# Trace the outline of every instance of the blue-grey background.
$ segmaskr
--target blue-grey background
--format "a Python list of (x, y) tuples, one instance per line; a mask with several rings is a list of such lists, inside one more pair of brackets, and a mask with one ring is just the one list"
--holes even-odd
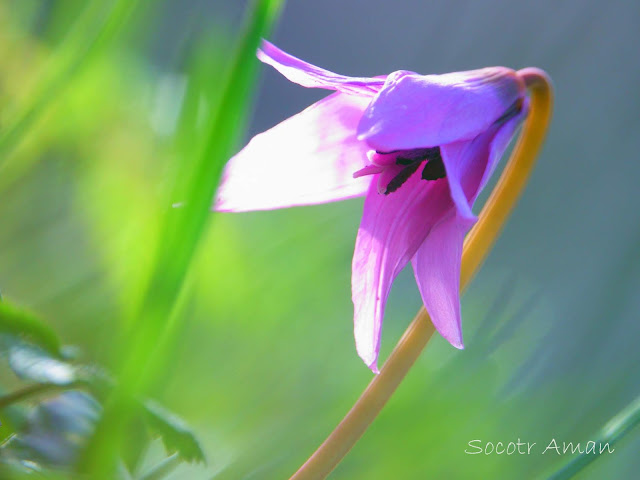
[[(556, 101), (552, 125), (536, 171), (496, 246), (462, 300), (466, 349), (459, 352), (435, 337), (387, 407), (331, 478), (341, 479), (434, 478), (484, 479), (543, 478), (571, 458), (542, 450), (552, 439), (586, 443), (618, 411), (640, 394), (637, 367), (640, 361), (640, 258), (639, 161), (640, 2), (580, 0), (558, 2), (325, 0), (288, 2), (271, 40), (279, 47), (314, 64), (343, 74), (365, 76), (405, 69), (427, 74), (503, 65), (517, 69), (532, 65), (546, 70), (554, 81)], [(184, 467), (171, 478), (284, 478), (298, 467), (347, 411), (372, 376), (355, 354), (351, 329), (350, 259), (363, 201), (278, 211), (216, 216), (197, 263), (187, 322), (160, 398), (197, 428), (210, 460), (208, 468)], [(145, 215), (141, 191), (153, 191), (162, 173), (154, 170), (156, 135), (148, 132), (148, 112), (158, 83), (183, 71), (192, 39), (200, 33), (215, 33), (212, 55), (223, 56), (237, 34), (245, 2), (176, 0), (158, 2), (142, 28), (122, 47), (129, 74), (123, 77), (112, 64), (100, 80), (110, 98), (135, 98), (135, 102), (117, 111), (90, 88), (62, 110), (79, 111), (88, 103), (110, 123), (107, 129), (78, 115), (78, 128), (56, 133), (64, 139), (26, 151), (41, 158), (39, 165), (2, 190), (0, 209), (0, 282), (3, 294), (51, 319), (68, 343), (81, 344), (88, 359), (112, 363), (108, 340), (118, 329), (113, 309), (128, 309), (116, 292), (135, 275), (136, 266), (121, 259), (131, 238), (129, 228)], [(265, 66), (247, 138), (274, 125), (325, 95), (292, 84)], [(382, 353), (385, 358), (420, 306), (420, 300), (411, 272), (405, 271), (396, 282), (386, 312)], [(587, 479), (636, 477), (640, 432), (633, 432), (580, 476)], [(467, 455), (464, 451), (471, 440), (537, 442), (530, 455)], [(31, 17), (15, 15), (38, 42), (53, 42), (56, 1)], [(9, 15), (12, 2), (4, 2), (3, 12)]]

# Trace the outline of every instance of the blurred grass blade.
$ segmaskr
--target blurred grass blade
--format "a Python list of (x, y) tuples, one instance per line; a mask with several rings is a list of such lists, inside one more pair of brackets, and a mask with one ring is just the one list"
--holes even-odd
[(30, 128), (52, 102), (60, 96), (63, 90), (71, 84), (71, 79), (85, 67), (113, 40), (138, 4), (138, 0), (116, 0), (108, 16), (100, 28), (95, 29), (95, 17), (100, 14), (103, 7), (103, 2), (94, 0), (84, 11), (55, 55), (44, 74), (41, 82), (32, 96), (30, 102), (17, 113), (14, 120), (0, 131), (0, 167), (17, 144), (26, 134)]
[(600, 453), (600, 446), (608, 443), (613, 452), (613, 446), (640, 424), (640, 397), (637, 397), (634, 401), (608, 422), (599, 433), (595, 442), (598, 447), (595, 453), (590, 453), (584, 452), (575, 457), (562, 468), (548, 477), (548, 480), (566, 480), (574, 477), (592, 463), (604, 454), (610, 452), (606, 448)]
[(156, 366), (162, 364), (171, 353), (166, 351), (172, 343), (165, 340), (178, 326), (179, 315), (172, 315), (186, 278), (188, 270), (210, 215), (210, 207), (225, 164), (243, 131), (258, 64), (255, 54), (262, 37), (266, 36), (277, 17), (283, 0), (259, 0), (254, 4), (248, 24), (237, 51), (222, 82), (216, 84), (215, 79), (211, 79), (210, 88), (220, 88), (221, 96), (210, 117), (200, 148), (195, 151), (194, 158), (182, 159), (175, 173), (176, 180), (168, 206), (177, 199), (183, 202), (182, 208), (169, 208), (159, 232), (159, 246), (149, 281), (132, 334), (122, 349), (119, 386), (110, 401), (78, 468), (91, 472), (95, 478), (109, 478), (115, 464), (125, 427), (135, 409), (131, 399), (144, 394), (159, 372)]

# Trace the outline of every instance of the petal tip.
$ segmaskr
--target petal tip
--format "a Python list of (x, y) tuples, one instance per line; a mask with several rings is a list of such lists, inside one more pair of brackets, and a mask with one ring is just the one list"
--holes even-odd
[(380, 371), (377, 365), (377, 359), (371, 363), (367, 365), (370, 370), (375, 374), (377, 375), (381, 372)]
[(455, 349), (463, 350), (465, 347), (462, 335), (462, 329), (459, 327), (448, 331), (440, 332), (444, 339), (452, 345)]
[(267, 63), (268, 58), (270, 57), (269, 50), (276, 48), (273, 44), (262, 38), (260, 45), (256, 51), (256, 55), (259, 60), (265, 63)]
[[(358, 350), (358, 354), (365, 364), (375, 375), (379, 373), (378, 365), (377, 367), (378, 356), (377, 352), (373, 353), (374, 352), (363, 353)], [(356, 349), (359, 350), (357, 343), (356, 345)]]
[(362, 351), (356, 337), (356, 350), (358, 351), (358, 355), (369, 369), (375, 374), (379, 374), (379, 370), (377, 365), (378, 357), (378, 353), (377, 349), (374, 351), (370, 350)]
[(441, 332), (444, 339), (448, 342), (455, 348), (461, 350), (465, 349), (461, 328), (458, 327), (450, 331)]
[(458, 221), (464, 224), (468, 229), (478, 221), (478, 217), (473, 213), (470, 203), (467, 203), (462, 207), (456, 204), (457, 210), (456, 210)]

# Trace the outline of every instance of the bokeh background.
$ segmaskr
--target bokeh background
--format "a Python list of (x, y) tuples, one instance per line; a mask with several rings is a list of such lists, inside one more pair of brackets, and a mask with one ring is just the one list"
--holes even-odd
[[(639, 2), (582, 0), (560, 2), (327, 0), (288, 2), (270, 40), (282, 49), (329, 70), (364, 77), (404, 69), (424, 73), (441, 73), (497, 65), (544, 68), (554, 81), (556, 101), (553, 123), (529, 186), (491, 254), (462, 299), (466, 349), (459, 352), (435, 337), (383, 412), (331, 477), (337, 479), (439, 478), (456, 479), (545, 478), (572, 458), (542, 451), (551, 440), (580, 442), (595, 439), (600, 428), (639, 394), (640, 334), (640, 193)], [(158, 194), (171, 172), (166, 165), (176, 154), (175, 131), (191, 58), (196, 54), (212, 59), (208, 82), (217, 85), (231, 44), (237, 39), (246, 1), (162, 0), (138, 10), (112, 46), (78, 74), (7, 158), (0, 172), (0, 291), (4, 299), (38, 314), (54, 327), (65, 344), (77, 346), (79, 359), (112, 368), (118, 362), (116, 344), (149, 260), (148, 234), (158, 213)], [(275, 479), (289, 476), (330, 432), (372, 377), (353, 348), (349, 266), (363, 201), (353, 200), (336, 204), (247, 214), (213, 214), (189, 276), (189, 286), (165, 371), (152, 396), (181, 417), (195, 430), (208, 460), (206, 465), (182, 465), (166, 478), (213, 479)], [(30, 96), (42, 70), (61, 47), (84, 1), (6, 0), (0, 3), (0, 129)], [(291, 84), (268, 67), (262, 69), (246, 140), (325, 95)], [(410, 270), (396, 280), (387, 308), (381, 349), (384, 359), (420, 307), (420, 298)], [(578, 476), (585, 479), (637, 478), (640, 432), (632, 432)], [(464, 451), (471, 440), (537, 442), (531, 455), (467, 455)], [(2, 366), (0, 381), (5, 392), (21, 384)], [(142, 466), (162, 456), (157, 441), (139, 460)]]

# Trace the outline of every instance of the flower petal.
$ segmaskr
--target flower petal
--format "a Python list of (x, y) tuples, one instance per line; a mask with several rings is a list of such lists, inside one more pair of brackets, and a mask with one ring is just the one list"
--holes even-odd
[(262, 45), (257, 54), (259, 60), (272, 66), (290, 81), (309, 88), (321, 88), (340, 91), (346, 93), (371, 97), (376, 94), (385, 83), (385, 78), (351, 77), (337, 74), (315, 66), (286, 53), (264, 39)]
[[(491, 133), (487, 132), (470, 141), (455, 142), (441, 147), (441, 153), (446, 172), (446, 176), (449, 186), (452, 199), (460, 216), (475, 222), (476, 218), (472, 211), (472, 206), (478, 191), (480, 183), (486, 169), (490, 143), (493, 137)], [(475, 165), (482, 167), (474, 169), (475, 175), (472, 180), (467, 173), (470, 167)], [(463, 185), (463, 178), (468, 179)]]
[(476, 197), (488, 180), (518, 127), (528, 112), (528, 107), (523, 109), (520, 113), (503, 124), (499, 123), (494, 124), (485, 132), (470, 141), (455, 142), (441, 146), (441, 153), (446, 172), (452, 198), (461, 217), (473, 220), (477, 219), (471, 209)]
[(363, 215), (357, 237), (352, 267), (352, 297), (354, 305), (354, 332), (358, 354), (373, 371), (377, 373), (377, 361), (380, 344), (380, 335), (386, 302), (393, 280), (413, 256), (428, 234), (431, 227), (439, 221), (442, 216), (453, 209), (446, 181), (440, 180), (427, 182), (421, 179), (417, 171), (396, 191), (388, 195), (378, 193), (376, 178), (372, 182), (365, 201)]
[(353, 173), (367, 165), (367, 145), (355, 139), (355, 128), (363, 111), (369, 102), (367, 98), (335, 93), (252, 139), (247, 146), (230, 160), (225, 169), (214, 207), (217, 211), (235, 211), (266, 210), (294, 206), (317, 204), (361, 196), (367, 192), (371, 177), (353, 178)]
[(463, 348), (459, 295), (461, 259), (464, 237), (476, 220), (470, 209), (478, 194), (486, 183), (516, 130), (527, 113), (527, 107), (522, 112), (502, 125), (497, 124), (472, 141), (458, 142), (441, 148), (452, 198), (457, 208), (434, 226), (412, 260), (416, 280), (425, 306), (437, 331), (456, 348)]
[(426, 309), (437, 331), (456, 348), (463, 348), (459, 295), (461, 258), (464, 237), (474, 221), (461, 217), (452, 210), (448, 215), (432, 228), (427, 238), (417, 251), (412, 260), (412, 264), (419, 289)]
[(503, 154), (507, 148), (514, 135), (528, 114), (529, 112), (529, 101), (525, 98), (521, 111), (515, 116), (502, 125), (499, 129), (491, 143), (488, 162), (478, 190), (482, 190), (493, 173)]
[(358, 128), (358, 138), (366, 140), (373, 149), (386, 151), (440, 146), (452, 142), (471, 139), (487, 129), (508, 110), (516, 101), (524, 96), (525, 89), (524, 84), (514, 71), (503, 67), (492, 67), (473, 71), (424, 76), (404, 71), (395, 72), (389, 75), (385, 84), (365, 113)]

